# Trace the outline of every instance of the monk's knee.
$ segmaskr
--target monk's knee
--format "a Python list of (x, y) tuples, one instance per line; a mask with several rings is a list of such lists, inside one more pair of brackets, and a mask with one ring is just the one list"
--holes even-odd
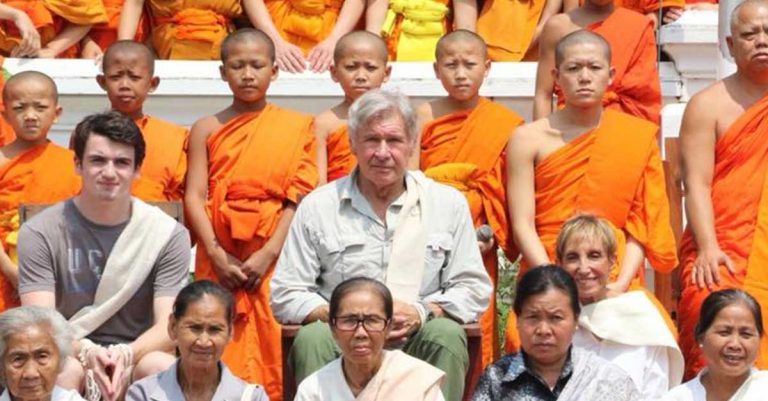
[(176, 360), (174, 356), (168, 353), (159, 351), (153, 351), (143, 356), (140, 360), (136, 362), (133, 373), (133, 381), (136, 381), (148, 376), (167, 370)]
[(71, 390), (74, 390), (78, 392), (82, 392), (85, 379), (85, 372), (79, 361), (73, 357), (67, 357), (62, 370), (57, 377), (56, 384), (60, 387)]

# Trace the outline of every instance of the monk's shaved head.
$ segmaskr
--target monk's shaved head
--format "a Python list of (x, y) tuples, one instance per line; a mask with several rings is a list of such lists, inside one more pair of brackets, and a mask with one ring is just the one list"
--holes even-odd
[(487, 58), (487, 46), (483, 38), (476, 33), (465, 29), (459, 29), (442, 36), (438, 41), (435, 50), (435, 57), (438, 61), (444, 53), (446, 48), (450, 45), (459, 42), (469, 42), (472, 44), (477, 46), (477, 48), (484, 58)]
[(573, 46), (583, 44), (592, 44), (596, 45), (601, 49), (606, 61), (610, 66), (611, 60), (611, 51), (610, 44), (599, 34), (589, 31), (581, 29), (568, 34), (561, 38), (556, 45), (555, 50), (555, 66), (558, 67), (564, 60), (566, 51)]
[(56, 105), (58, 102), (58, 92), (57, 87), (52, 78), (45, 74), (37, 71), (24, 71), (12, 75), (5, 83), (2, 94), (3, 101), (7, 103), (8, 99), (13, 93), (15, 89), (23, 85), (31, 83), (39, 85), (44, 85), (47, 89), (49, 95)]
[(138, 56), (145, 59), (148, 67), (148, 71), (150, 76), (154, 75), (155, 61), (156, 57), (152, 49), (142, 43), (131, 40), (120, 40), (111, 44), (106, 50), (103, 57), (102, 68), (105, 72), (114, 60), (115, 55), (120, 54), (129, 54)]
[(757, 9), (762, 8), (768, 8), (768, 0), (744, 0), (737, 5), (733, 10), (730, 20), (730, 34), (733, 35), (738, 31), (739, 26), (747, 22)]
[(266, 46), (269, 59), (274, 63), (276, 59), (274, 42), (263, 31), (252, 28), (242, 28), (231, 33), (222, 41), (220, 49), (220, 57), (222, 62), (226, 62), (229, 57), (230, 47), (238, 43), (251, 42), (261, 42)]
[(338, 63), (347, 53), (352, 46), (361, 43), (365, 43), (375, 50), (376, 55), (382, 63), (386, 64), (388, 59), (388, 54), (386, 42), (379, 36), (364, 30), (358, 30), (347, 33), (340, 38), (335, 47), (333, 56), (334, 58), (334, 63)]

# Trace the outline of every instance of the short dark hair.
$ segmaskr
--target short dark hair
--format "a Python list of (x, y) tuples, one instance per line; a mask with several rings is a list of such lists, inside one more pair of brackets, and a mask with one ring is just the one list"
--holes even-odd
[(86, 116), (76, 127), (70, 142), (70, 146), (74, 152), (79, 163), (82, 163), (87, 142), (91, 135), (100, 135), (112, 141), (131, 146), (134, 150), (134, 167), (137, 168), (142, 165), (145, 155), (145, 142), (142, 133), (132, 119), (115, 110)]
[(220, 58), (223, 64), (225, 63), (229, 57), (229, 47), (233, 44), (243, 41), (252, 40), (262, 41), (267, 47), (267, 54), (273, 64), (276, 60), (275, 45), (271, 38), (261, 30), (253, 28), (241, 28), (227, 35), (220, 45)]
[(178, 294), (174, 302), (172, 313), (175, 319), (181, 319), (185, 314), (189, 305), (202, 299), (205, 295), (209, 295), (219, 300), (224, 307), (228, 323), (231, 325), (234, 319), (234, 301), (230, 292), (219, 285), (209, 280), (200, 280), (191, 283), (184, 287)]
[(554, 53), (555, 59), (555, 67), (559, 67), (564, 60), (566, 50), (572, 46), (577, 44), (590, 43), (596, 44), (602, 48), (604, 58), (610, 66), (612, 59), (612, 51), (609, 43), (604, 37), (597, 33), (583, 29), (579, 29), (564, 36), (560, 39), (556, 45)]
[(701, 341), (705, 332), (710, 328), (720, 311), (729, 306), (736, 304), (741, 304), (746, 306), (753, 316), (759, 336), (762, 337), (764, 330), (760, 305), (754, 297), (741, 289), (730, 288), (713, 292), (708, 295), (703, 302), (700, 309), (699, 318), (694, 330), (694, 334), (697, 341)]
[(513, 305), (513, 309), (516, 315), (519, 316), (526, 301), (533, 296), (542, 294), (551, 289), (559, 290), (569, 296), (570, 300), (570, 305), (575, 317), (579, 316), (581, 309), (579, 300), (577, 287), (573, 279), (565, 270), (558, 266), (553, 264), (549, 264), (533, 268), (524, 273), (517, 285), (516, 290), (516, 294)]
[(355, 277), (342, 282), (333, 290), (330, 301), (329, 314), (330, 319), (334, 319), (339, 309), (341, 301), (350, 293), (363, 289), (367, 290), (379, 296), (384, 304), (384, 310), (386, 319), (391, 319), (393, 315), (393, 298), (389, 289), (382, 282), (366, 277)]

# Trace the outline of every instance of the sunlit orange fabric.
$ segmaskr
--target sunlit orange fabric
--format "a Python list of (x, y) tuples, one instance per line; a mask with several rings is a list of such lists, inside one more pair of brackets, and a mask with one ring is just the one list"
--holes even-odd
[[(282, 214), (286, 202), (296, 203), (316, 185), (318, 179), (315, 163), (315, 141), (311, 126), (312, 117), (267, 104), (263, 111), (256, 113), (245, 113), (231, 120), (207, 139), (209, 186), (207, 209), (218, 243), (229, 253), (243, 261), (262, 247), (272, 234)], [(274, 269), (273, 264), (261, 280), (258, 290), (248, 294), (242, 289), (235, 291), (236, 313), (233, 338), (225, 350), (223, 360), (236, 375), (249, 382), (264, 384), (271, 400), (282, 400), (282, 363), (280, 326), (273, 317), (269, 304), (269, 281)], [(196, 278), (219, 281), (205, 252), (196, 252)]]
[[(4, 118), (0, 118), (0, 147), (10, 143), (15, 139), (16, 135), (11, 126), (6, 122)], [(0, 54), (0, 93), (1, 93), (5, 83), (5, 71), (2, 67), (4, 61), (4, 57)], [(0, 98), (0, 112), (4, 111), (4, 104), (1, 95)]]
[(357, 162), (356, 158), (352, 153), (350, 146), (348, 132), (348, 126), (344, 124), (329, 133), (326, 138), (327, 156), (327, 183), (347, 175), (351, 173)]
[(139, 177), (132, 184), (132, 195), (146, 201), (164, 201), (183, 200), (183, 187), (187, 166), (187, 148), (188, 132), (186, 128), (146, 115), (136, 122), (143, 134), (146, 146), (146, 153), (140, 171)]
[[(601, 35), (610, 43), (612, 54), (611, 65), (617, 69), (612, 82), (603, 97), (603, 105), (653, 122), (658, 125), (660, 121), (661, 95), (659, 76), (657, 65), (657, 52), (653, 24), (648, 18), (636, 12), (622, 8), (618, 8), (604, 20), (589, 25), (585, 28)], [(564, 101), (560, 88), (556, 86), (555, 90), (558, 96), (558, 101), (561, 106)]]
[(636, 11), (642, 14), (647, 14), (659, 10), (659, 8), (668, 8), (670, 7), (683, 8), (687, 0), (614, 0), (615, 7), (622, 7)]
[[(72, 152), (47, 141), (22, 152), (11, 159), (0, 165), (0, 243), (7, 253), (12, 253), (11, 248), (7, 242), (8, 235), (18, 231), (18, 208), (19, 204), (44, 203), (53, 203), (72, 196), (78, 193), (80, 188), (80, 179), (75, 172)], [(20, 304), (13, 287), (4, 275), (0, 274), (0, 312)]]
[(231, 19), (242, 13), (241, 2), (237, 0), (149, 0), (148, 4), (151, 12), (152, 30), (151, 34), (152, 44), (158, 55), (162, 59), (218, 60), (220, 56), (220, 45), (227, 34), (233, 30)]
[[(91, 29), (88, 34), (92, 40), (93, 40), (100, 46), (102, 50), (106, 50), (109, 45), (117, 40), (117, 30), (119, 26), (120, 16), (123, 4), (125, 0), (102, 0), (107, 16), (107, 22), (94, 25)], [(148, 31), (148, 23), (142, 13), (134, 40), (143, 42)]]
[[(768, 168), (768, 95), (746, 110), (715, 143), (715, 161), (711, 191), (715, 233), (718, 245), (734, 262), (736, 274), (732, 275), (722, 265), (720, 269), (721, 288), (743, 288), (761, 302), (764, 328), (768, 325), (768, 263), (768, 185), (766, 181)], [(686, 361), (686, 375), (688, 378), (704, 366), (701, 353), (693, 334), (701, 303), (710, 292), (706, 289), (701, 290), (690, 282), (693, 263), (697, 255), (695, 240), (689, 227), (684, 233), (681, 246), (681, 265), (680, 274), (681, 294), (678, 310), (678, 318), (680, 330), (680, 345)], [(761, 340), (757, 364), (762, 369), (768, 368), (768, 339), (764, 336)]]
[[(523, 119), (510, 109), (482, 97), (475, 109), (452, 112), (427, 123), (422, 130), (420, 165), (426, 175), (440, 182), (453, 186), (462, 192), (467, 199), (475, 227), (486, 224), (491, 226), (496, 242), (506, 248), (509, 229), (506, 204), (506, 167), (505, 148), (509, 137), (515, 127), (523, 123)], [(491, 304), (481, 318), (482, 340), (482, 367), (496, 359), (498, 349), (496, 325), (495, 297), (491, 297)], [(485, 267), (495, 284), (497, 273), (497, 259), (495, 248), (484, 257)]]
[(518, 61), (537, 58), (537, 54), (532, 54), (528, 52), (536, 27), (539, 22), (545, 2), (541, 0), (486, 0), (477, 21), (477, 31), (487, 43), (489, 57), (494, 61)]
[(344, 0), (266, 0), (265, 3), (274, 24), (281, 36), (290, 43), (300, 47), (306, 53), (329, 35), (335, 24)]
[[(77, 1), (57, 0), (2, 0), (2, 3), (24, 11), (28, 15), (40, 34), (41, 45), (45, 46), (56, 37), (68, 22), (80, 25), (91, 25), (105, 22), (107, 18), (106, 12), (100, 0), (81, 0)], [(21, 40), (20, 33), (12, 21), (0, 21), (0, 51), (7, 57), (11, 50), (19, 44)], [(73, 46), (60, 54), (59, 58), (77, 57), (78, 53), (77, 46)]]
[(450, 0), (389, 0), (389, 10), (381, 33), (386, 42), (390, 61), (433, 61), (436, 44), (440, 37), (451, 31), (451, 25), (448, 20)]
[[(603, 217), (613, 224), (617, 240), (617, 262), (611, 271), (609, 280), (614, 281), (618, 275), (618, 267), (623, 258), (627, 235), (631, 236), (642, 245), (647, 259), (656, 271), (667, 273), (677, 265), (676, 245), (670, 222), (668, 199), (666, 193), (664, 173), (656, 140), (657, 126), (646, 121), (614, 110), (605, 110), (599, 127), (583, 134), (547, 156), (535, 166), (536, 231), (551, 260), (555, 260), (555, 244), (560, 227), (565, 220), (580, 212), (590, 213)], [(642, 265), (633, 284), (634, 288), (642, 286)], [(514, 319), (509, 320), (507, 342), (514, 342), (509, 333), (514, 331)], [(521, 274), (529, 268), (524, 259), (521, 263)], [(661, 308), (662, 315), (667, 313)]]

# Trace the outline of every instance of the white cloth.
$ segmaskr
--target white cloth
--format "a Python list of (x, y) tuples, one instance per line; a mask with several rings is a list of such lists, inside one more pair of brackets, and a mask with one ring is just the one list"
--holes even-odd
[(639, 393), (631, 379), (623, 370), (593, 353), (576, 348), (575, 347), (572, 352), (573, 373), (557, 399), (559, 401), (641, 401)]
[(394, 298), (407, 303), (416, 303), (419, 299), (419, 292), (423, 275), (425, 260), (425, 254), (421, 252), (412, 252), (411, 249), (424, 249), (426, 242), (426, 228), (424, 224), (428, 211), (428, 204), (424, 187), (418, 180), (409, 175), (406, 180), (407, 189), (405, 201), (398, 224), (393, 236), (392, 252), (386, 274), (385, 284), (390, 290)]
[[(54, 386), (53, 391), (51, 397), (51, 401), (85, 401), (80, 395), (79, 393), (73, 390), (64, 389), (58, 386)], [(0, 401), (11, 401), (11, 397), (7, 388), (2, 391), (0, 395)]]
[[(728, 401), (764, 401), (768, 399), (768, 371), (760, 371), (753, 369), (750, 374), (750, 376), (745, 382)], [(701, 383), (701, 377), (707, 371), (704, 369), (693, 379), (685, 383), (674, 388), (668, 393), (659, 401), (706, 401), (706, 390)]]

